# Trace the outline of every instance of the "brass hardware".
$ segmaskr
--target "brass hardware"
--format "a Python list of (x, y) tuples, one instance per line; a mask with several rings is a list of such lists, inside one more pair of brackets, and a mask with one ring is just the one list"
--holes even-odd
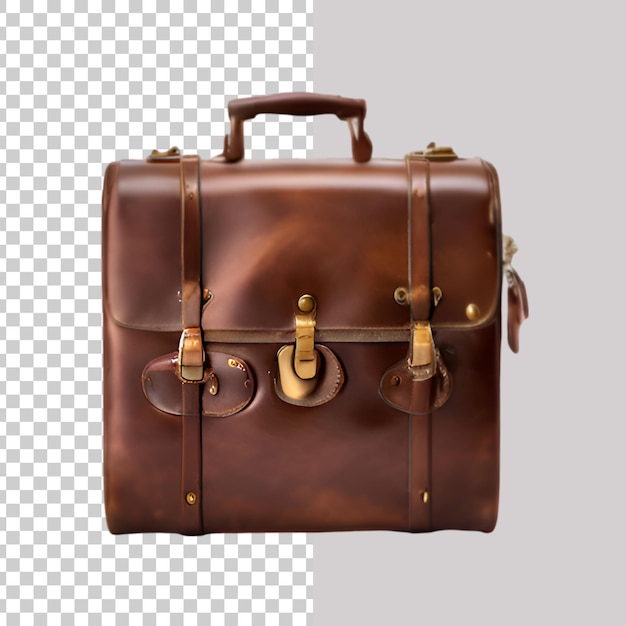
[(421, 498), (423, 503), (426, 504), (428, 503), (429, 499), (429, 494), (428, 490), (425, 489), (420, 491)]
[(313, 296), (306, 294), (298, 298), (296, 316), (295, 350), (293, 362), (295, 371), (298, 377), (304, 380), (310, 380), (315, 378), (318, 370), (318, 364), (319, 358), (314, 346), (315, 342), (316, 308), (316, 302)]
[(403, 305), (408, 304), (409, 298), (408, 290), (404, 287), (397, 287), (394, 292), (394, 299), (398, 304)]
[(155, 160), (172, 158), (181, 156), (181, 150), (175, 146), (165, 151), (153, 150), (150, 154), (148, 158), (150, 160)]
[(310, 395), (315, 389), (318, 383), (318, 377), (320, 366), (320, 356), (315, 347), (315, 334), (317, 302), (311, 294), (304, 294), (297, 299), (295, 315), (295, 344), (289, 344), (282, 347), (277, 353), (279, 376), (281, 391), (284, 396), (293, 400), (302, 400)]
[(412, 339), (408, 361), (412, 376), (414, 381), (420, 381), (427, 380), (435, 375), (436, 367), (436, 351), (430, 323), (426, 321), (418, 321), (413, 323), (412, 334)]
[(204, 288), (203, 291), (203, 302), (205, 302), (205, 303), (209, 301), (213, 298), (213, 294), (212, 293), (208, 288)]
[(217, 376), (213, 372), (209, 372), (207, 380), (209, 395), (216, 396), (219, 389), (219, 384)]
[(316, 302), (314, 298), (310, 294), (305, 294), (299, 298), (297, 305), (300, 312), (303, 313), (310, 313), (314, 310), (316, 306)]
[(186, 495), (186, 500), (187, 504), (192, 505), (196, 504), (197, 500), (197, 495), (193, 492), (189, 491)]
[[(403, 305), (407, 305), (409, 302), (409, 296), (408, 289), (404, 287), (397, 287), (394, 292), (394, 299), (398, 304)], [(433, 299), (434, 306), (437, 307), (442, 298), (443, 294), (441, 288), (434, 286), (431, 291)]]
[(475, 303), (471, 303), (467, 305), (465, 312), (467, 317), (467, 318), (473, 321), (477, 320), (480, 316), (480, 309)]
[(436, 146), (435, 142), (430, 142), (427, 146), (425, 150), (411, 152), (409, 156), (416, 156), (423, 157), (429, 160), (439, 160), (443, 161), (448, 160), (454, 160), (458, 158), (457, 155), (451, 147), (443, 146), (440, 147)]
[(242, 362), (237, 359), (233, 358), (229, 358), (228, 361), (228, 366), (234, 368), (240, 369), (240, 370), (245, 372), (246, 371), (246, 367), (245, 366)]
[(183, 330), (180, 338), (177, 365), (177, 374), (183, 381), (199, 383), (205, 381), (204, 368), (205, 355), (202, 337), (202, 333), (200, 328), (188, 328)]
[(518, 252), (518, 248), (513, 238), (504, 234), (503, 239), (503, 264), (507, 267), (511, 265), (512, 259), (514, 255)]
[(436, 286), (432, 288), (433, 302), (435, 307), (437, 307), (442, 299), (443, 295), (441, 288), (440, 288)]
[(280, 384), (283, 394), (289, 398), (296, 400), (300, 400), (309, 396), (314, 390), (317, 385), (317, 377), (306, 379), (301, 378), (297, 373), (294, 366), (294, 354), (295, 348), (293, 344), (287, 344), (280, 349), (277, 355), (280, 378)]

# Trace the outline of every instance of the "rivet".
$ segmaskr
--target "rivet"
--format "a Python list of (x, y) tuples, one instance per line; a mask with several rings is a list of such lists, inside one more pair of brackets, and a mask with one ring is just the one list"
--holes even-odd
[(315, 298), (308, 294), (303, 294), (298, 300), (297, 305), (300, 312), (305, 313), (311, 313), (315, 309), (316, 303)]
[(193, 199), (194, 198), (194, 194), (193, 193), (189, 193), (188, 196), (189, 199)]
[(217, 395), (219, 389), (219, 385), (217, 377), (214, 373), (210, 373), (208, 381), (209, 385), (208, 390), (210, 395), (215, 396)]
[(206, 302), (207, 302), (212, 299), (213, 295), (208, 288), (204, 288), (203, 291), (203, 301)]
[(465, 310), (467, 318), (473, 321), (478, 319), (480, 316), (480, 309), (475, 303), (471, 303), (467, 305), (466, 310)]
[(394, 292), (394, 299), (398, 304), (402, 305), (406, 305), (408, 302), (408, 290), (404, 287), (397, 287)]
[(429, 500), (429, 494), (428, 490), (422, 490), (421, 493), (421, 498), (424, 504), (427, 504)]
[(190, 505), (194, 505), (197, 501), (197, 495), (193, 492), (189, 491), (186, 495), (186, 502)]
[(400, 383), (400, 377), (396, 375), (395, 375), (391, 377), (390, 384), (395, 387), (396, 385), (397, 387)]

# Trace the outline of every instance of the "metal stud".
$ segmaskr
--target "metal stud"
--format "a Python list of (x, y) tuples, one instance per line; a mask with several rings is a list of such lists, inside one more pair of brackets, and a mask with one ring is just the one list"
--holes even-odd
[(190, 505), (194, 505), (197, 501), (197, 495), (193, 492), (189, 491), (186, 495), (186, 502)]
[(477, 320), (480, 316), (480, 309), (475, 303), (471, 303), (467, 305), (465, 312), (467, 317), (467, 318), (473, 321)]
[(314, 310), (316, 306), (316, 302), (314, 297), (308, 294), (303, 294), (298, 300), (297, 305), (300, 312), (305, 313), (310, 313)]

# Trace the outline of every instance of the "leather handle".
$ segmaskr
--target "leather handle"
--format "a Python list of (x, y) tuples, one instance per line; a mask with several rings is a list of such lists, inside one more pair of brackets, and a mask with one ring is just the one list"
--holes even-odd
[[(287, 114), (297, 116), (305, 116), (325, 114), (334, 114), (341, 120), (348, 121), (352, 142), (352, 152), (355, 162), (366, 162), (370, 160), (372, 152), (372, 143), (364, 129), (364, 120), (366, 113), (366, 102), (361, 99), (353, 99), (336, 96), (304, 92), (297, 92), (268, 95), (234, 100), (229, 102), (228, 109), (230, 120), (230, 134), (225, 137), (223, 157), (230, 162), (240, 161), (244, 155), (243, 121), (254, 118), (259, 114)], [(353, 124), (356, 120), (356, 131)]]

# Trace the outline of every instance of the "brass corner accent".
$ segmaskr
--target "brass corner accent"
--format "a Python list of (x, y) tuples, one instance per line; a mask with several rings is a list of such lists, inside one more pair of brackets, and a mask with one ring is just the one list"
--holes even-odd
[(424, 150), (411, 152), (409, 156), (423, 157), (431, 161), (445, 161), (454, 160), (458, 158), (452, 147), (446, 146), (437, 146), (434, 142), (430, 142)]
[(178, 147), (174, 146), (165, 151), (161, 151), (154, 149), (148, 157), (148, 161), (159, 160), (177, 158), (181, 156), (182, 154), (181, 150)]

